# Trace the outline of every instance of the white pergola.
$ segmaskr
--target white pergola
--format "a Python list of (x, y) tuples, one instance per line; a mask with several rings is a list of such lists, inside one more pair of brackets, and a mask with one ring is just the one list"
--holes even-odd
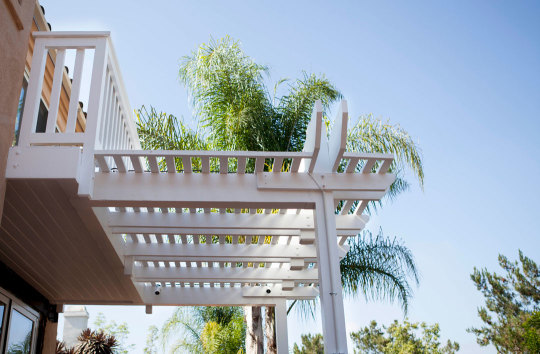
[[(8, 170), (8, 178), (65, 178), (74, 175), (78, 186), (78, 198), (71, 201), (83, 219), (84, 207), (90, 208), (131, 280), (148, 312), (156, 305), (275, 306), (278, 351), (288, 353), (286, 300), (320, 298), (325, 351), (329, 353), (348, 353), (339, 261), (348, 251), (346, 238), (356, 236), (370, 219), (363, 213), (368, 203), (382, 198), (396, 177), (388, 172), (393, 155), (346, 152), (348, 114), (346, 101), (342, 101), (329, 136), (322, 121), (322, 105), (317, 101), (307, 130), (304, 152), (206, 151), (147, 151), (141, 150), (111, 42), (108, 33), (49, 32), (34, 34), (36, 42), (19, 146), (10, 153), (9, 165), (18, 167)], [(50, 120), (45, 133), (34, 133), (43, 73), (43, 58), (47, 49), (58, 51), (57, 60), (63, 60), (65, 50), (76, 49), (75, 75), (82, 75), (82, 56), (89, 48), (95, 50), (86, 130), (83, 134), (72, 131), (56, 132)], [(53, 83), (51, 115), (54, 111), (60, 85)], [(50, 156), (53, 152), (63, 160), (53, 162)], [(80, 78), (74, 76), (73, 86), (80, 85)], [(97, 227), (90, 221), (85, 221), (88, 229)], [(68, 121), (67, 129), (74, 129), (73, 122)], [(63, 68), (63, 62), (57, 62), (56, 68)], [(75, 149), (58, 145), (81, 146)]]

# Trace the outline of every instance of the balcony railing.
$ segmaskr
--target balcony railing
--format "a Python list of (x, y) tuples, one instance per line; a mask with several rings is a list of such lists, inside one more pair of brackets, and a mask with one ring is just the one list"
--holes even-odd
[[(34, 146), (78, 146), (82, 148), (82, 167), (90, 176), (94, 166), (94, 151), (103, 149), (120, 150), (141, 149), (132, 112), (124, 86), (109, 32), (34, 32), (35, 44), (18, 145), (22, 148)], [(47, 58), (48, 54), (56, 58), (52, 80), (46, 127), (39, 129), (38, 125), (44, 122), (38, 122)], [(60, 100), (63, 88), (63, 77), (66, 73), (65, 64), (68, 51), (75, 52), (75, 55), (67, 117), (62, 123), (59, 111)], [(80, 108), (81, 90), (84, 78), (89, 92), (88, 96), (85, 128), (81, 131), (75, 131)], [(84, 61), (91, 57), (93, 52), (93, 59), (90, 66), (85, 66)], [(88, 183), (84, 183), (84, 176), (81, 181), (83, 185), (80, 190), (88, 189)], [(88, 71), (83, 73), (83, 67)]]
[[(34, 32), (35, 44), (28, 89), (23, 116), (19, 143), (21, 147), (40, 145), (74, 145), (92, 149), (138, 149), (140, 146), (128, 99), (125, 90), (109, 32)], [(61, 131), (56, 127), (67, 49), (76, 51), (69, 107), (65, 128)], [(50, 52), (54, 52), (56, 56), (47, 122), (45, 132), (36, 132), (45, 69), (46, 57)], [(90, 68), (89, 90), (86, 127), (83, 132), (75, 132), (83, 74), (83, 67), (86, 51), (93, 51), (93, 62)]]

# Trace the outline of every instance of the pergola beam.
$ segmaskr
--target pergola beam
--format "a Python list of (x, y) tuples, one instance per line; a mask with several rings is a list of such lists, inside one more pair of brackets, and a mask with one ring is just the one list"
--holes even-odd
[(275, 245), (267, 244), (263, 245), (227, 244), (166, 244), (168, 243), (156, 244), (134, 243), (130, 242), (125, 245), (124, 256), (134, 256), (138, 260), (153, 260), (157, 257), (173, 260), (178, 260), (178, 258), (199, 260), (204, 259), (211, 261), (244, 260), (248, 261), (257, 259), (265, 259), (269, 262), (276, 261), (280, 259), (301, 258), (316, 259), (316, 249), (314, 245)]
[[(262, 289), (258, 289), (241, 287), (215, 287), (211, 288), (183, 287), (162, 287), (160, 295), (155, 295), (154, 291), (154, 287), (140, 284), (135, 284), (144, 303), (150, 305), (195, 306), (273, 306), (285, 300), (277, 289), (268, 294)], [(312, 287), (297, 287), (291, 291), (287, 291), (286, 299), (313, 300), (318, 294), (318, 290)], [(257, 293), (260, 290), (265, 294), (261, 296), (251, 296), (250, 292)]]
[[(297, 214), (233, 214), (189, 213), (146, 213), (124, 212), (110, 213), (108, 224), (113, 233), (146, 233), (155, 234), (157, 228), (162, 234), (183, 233), (181, 229), (199, 230), (194, 234), (201, 234), (207, 229), (236, 230), (243, 229), (246, 235), (252, 235), (251, 230), (269, 229), (282, 230), (296, 229), (301, 230), (311, 230), (315, 227), (312, 212)], [(366, 218), (355, 214), (348, 215), (335, 215), (337, 229), (358, 232), (365, 227)], [(172, 229), (175, 231), (166, 231)]]
[(185, 267), (181, 269), (175, 268), (164, 268), (133, 266), (132, 278), (137, 282), (171, 282), (175, 281), (182, 282), (236, 282), (240, 283), (257, 282), (280, 282), (284, 280), (289, 280), (306, 283), (318, 283), (318, 273), (317, 269), (307, 269), (299, 271), (291, 271), (285, 268), (267, 268), (255, 267), (239, 268)]
[(313, 209), (319, 189), (347, 192), (337, 195), (353, 200), (377, 200), (383, 197), (387, 189), (396, 177), (391, 174), (378, 175), (345, 173), (335, 174), (314, 174), (315, 181), (308, 174), (298, 173), (221, 174), (207, 173), (176, 174), (160, 173), (96, 173), (92, 198), (92, 206), (160, 206), (206, 207), (225, 208), (231, 207), (256, 208), (284, 208)]

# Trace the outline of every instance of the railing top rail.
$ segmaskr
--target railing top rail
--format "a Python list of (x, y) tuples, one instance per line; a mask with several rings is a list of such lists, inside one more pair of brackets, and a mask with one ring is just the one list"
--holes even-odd
[(298, 152), (252, 151), (219, 151), (197, 150), (95, 150), (95, 156), (109, 156), (116, 155), (127, 156), (159, 156), (157, 157), (172, 156), (176, 157), (185, 156), (193, 156), (198, 157), (202, 156), (215, 157), (266, 157), (270, 158), (273, 157), (294, 158), (296, 157), (311, 158), (313, 153), (311, 152)]
[(347, 152), (343, 153), (342, 158), (348, 159), (348, 158), (373, 159), (386, 160), (391, 159), (391, 160), (395, 159), (393, 154), (385, 153), (373, 153), (353, 152)]

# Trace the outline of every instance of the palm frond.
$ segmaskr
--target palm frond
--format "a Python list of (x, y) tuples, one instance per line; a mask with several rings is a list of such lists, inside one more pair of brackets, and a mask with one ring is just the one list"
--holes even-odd
[(268, 71), (267, 67), (255, 63), (251, 58), (244, 54), (239, 42), (234, 40), (227, 36), (216, 41), (212, 39), (208, 44), (203, 44), (189, 56), (184, 57), (180, 66), (179, 77), (181, 82), (185, 84), (189, 92), (196, 116), (200, 119), (204, 127), (212, 127), (209, 136), (218, 149), (244, 150), (251, 143), (249, 138), (257, 132), (252, 125), (253, 121), (260, 122), (261, 118), (272, 117), (267, 112), (270, 106), (270, 98), (264, 84), (263, 75)]
[[(392, 153), (396, 157), (391, 167), (391, 171), (402, 171), (407, 167), (411, 169), (417, 178), (421, 188), (423, 188), (424, 182), (424, 173), (421, 153), (420, 149), (409, 134), (398, 125), (392, 125), (375, 118), (371, 115), (361, 116), (358, 123), (348, 130), (347, 149), (350, 151), (372, 153)], [(400, 187), (393, 187), (398, 191)]]
[(174, 347), (178, 348), (182, 345), (192, 348), (202, 348), (202, 344), (200, 334), (204, 326), (204, 324), (199, 317), (191, 315), (188, 307), (177, 307), (173, 314), (163, 325), (161, 330), (162, 344), (164, 351), (167, 346), (170, 339), (180, 333), (183, 337), (181, 341), (176, 341)]
[(280, 115), (280, 126), (283, 139), (282, 146), (282, 151), (298, 151), (302, 150), (305, 139), (305, 131), (310, 120), (313, 107), (316, 100), (321, 100), (324, 112), (326, 112), (331, 104), (342, 97), (341, 93), (323, 75), (319, 76), (312, 74), (308, 74), (304, 72), (302, 78), (295, 81), (289, 85), (289, 93), (280, 99), (279, 104), (276, 108)]
[(354, 238), (348, 239), (349, 251), (340, 263), (342, 284), (345, 293), (355, 296), (360, 290), (367, 299), (384, 300), (392, 301), (396, 300), (401, 304), (403, 311), (407, 313), (409, 299), (413, 295), (409, 280), (412, 280), (415, 284), (419, 284), (419, 277), (415, 261), (411, 251), (396, 239), (386, 238), (381, 229), (375, 238), (370, 231), (366, 231)]

